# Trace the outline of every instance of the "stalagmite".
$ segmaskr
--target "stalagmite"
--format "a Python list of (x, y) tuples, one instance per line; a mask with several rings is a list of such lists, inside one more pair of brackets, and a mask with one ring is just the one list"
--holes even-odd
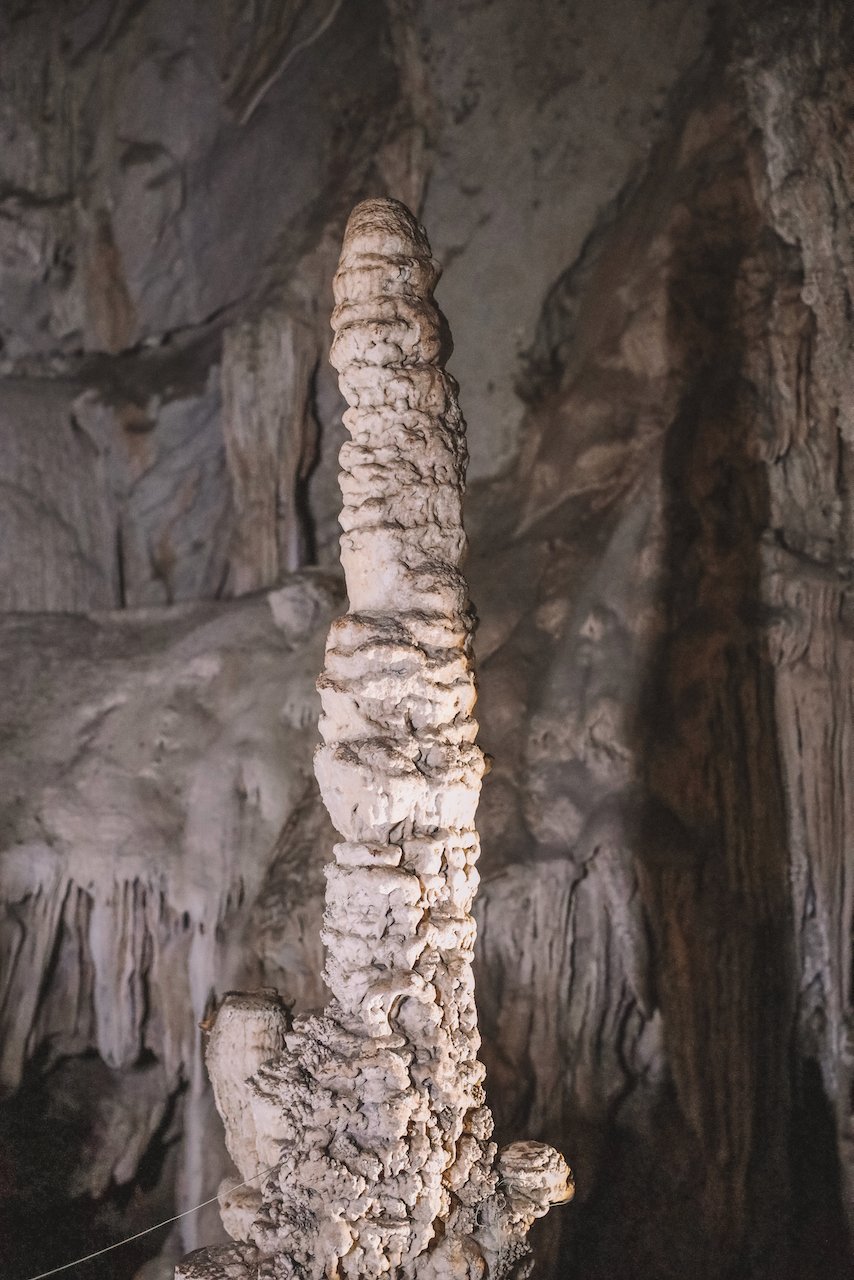
[(476, 694), (471, 657), (473, 616), (460, 566), (465, 547), (461, 510), (466, 450), (455, 384), (443, 368), (447, 335), (431, 294), (439, 274), (423, 232), (402, 204), (386, 199), (363, 202), (350, 217), (335, 283), (333, 363), (350, 407), (343, 418), (352, 438), (341, 450), (342, 552), (350, 609), (330, 630), (319, 688), (323, 710), (315, 769), (324, 801), (342, 838), (328, 869), (323, 937), (330, 1002), (321, 1014), (298, 1018), (290, 1029), (275, 997), (226, 997), (211, 1032), (207, 1059), (232, 1154), (243, 1178), (258, 1179), (258, 1189), (236, 1192), (233, 1178), (221, 1190), (224, 1223), (238, 1244), (193, 1253), (175, 1271), (179, 1280), (412, 1277), (503, 1277), (527, 1271), (527, 1232), (534, 1219), (573, 1195), (571, 1172), (557, 1151), (538, 1143), (520, 1141), (498, 1153), (485, 1100), (472, 972), (478, 843), (474, 822), (484, 764), (473, 713)]

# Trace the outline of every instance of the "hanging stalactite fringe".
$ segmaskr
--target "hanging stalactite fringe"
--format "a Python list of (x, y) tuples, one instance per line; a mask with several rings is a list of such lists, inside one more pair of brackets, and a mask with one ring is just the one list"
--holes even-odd
[[(172, 1224), (218, 1201), (218, 1196), (214, 1196), (198, 1205), (151, 1226), (130, 1236), (91, 1253), (51, 1269), (26, 1278), (24, 1280), (43, 1280), (82, 1265), (156, 1231), (161, 1228)], [(230, 1189), (237, 1190), (276, 1171), (279, 1165), (277, 1164), (256, 1174)]]

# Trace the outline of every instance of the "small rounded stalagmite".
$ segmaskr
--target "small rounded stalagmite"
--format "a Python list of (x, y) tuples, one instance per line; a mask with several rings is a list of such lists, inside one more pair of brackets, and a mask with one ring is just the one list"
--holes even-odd
[[(439, 274), (423, 230), (400, 202), (379, 198), (360, 203), (349, 219), (335, 283), (332, 360), (349, 407), (343, 418), (352, 439), (341, 449), (342, 553), (350, 610), (331, 627), (319, 688), (322, 706), (316, 773), (324, 801), (342, 838), (328, 869), (323, 936), (330, 1001), (322, 1013), (295, 1019), (281, 1050), (262, 1063), (246, 1061), (246, 1091), (217, 1086), (221, 1055), (208, 1060), (232, 1147), (240, 1151), (230, 1099), (244, 1109), (254, 1158), (268, 1157), (274, 1169), (261, 1183), (254, 1220), (234, 1211), (234, 1179), (223, 1185), (225, 1218), (242, 1244), (198, 1251), (175, 1272), (198, 1280), (242, 1276), (270, 1280), (429, 1280), (509, 1277), (527, 1270), (527, 1232), (534, 1219), (573, 1195), (571, 1172), (557, 1151), (538, 1143), (517, 1143), (498, 1153), (484, 1091), (472, 970), (478, 842), (474, 821), (484, 767), (473, 714), (476, 695), (471, 649), (473, 616), (460, 567), (465, 548), (461, 509), (467, 449), (455, 382), (444, 370), (448, 334), (431, 295)], [(231, 1001), (229, 1018), (240, 1017), (239, 1003)]]

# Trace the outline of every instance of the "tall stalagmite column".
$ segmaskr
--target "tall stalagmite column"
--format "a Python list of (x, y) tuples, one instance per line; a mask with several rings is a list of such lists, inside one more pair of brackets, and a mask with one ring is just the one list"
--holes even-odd
[[(274, 999), (227, 997), (211, 1034), (208, 1061), (231, 1152), (244, 1179), (272, 1166), (262, 1192), (225, 1186), (221, 1193), (225, 1225), (245, 1246), (201, 1251), (179, 1267), (178, 1276), (349, 1277), (504, 1276), (525, 1269), (527, 1231), (535, 1217), (572, 1195), (571, 1174), (559, 1153), (538, 1143), (517, 1143), (497, 1154), (483, 1088), (472, 967), (478, 839), (473, 823), (484, 769), (473, 712), (476, 695), (471, 659), (472, 613), (460, 564), (466, 546), (461, 517), (466, 449), (455, 384), (442, 367), (447, 335), (431, 294), (439, 274), (423, 232), (402, 204), (386, 199), (365, 201), (350, 216), (335, 284), (333, 363), (350, 407), (343, 418), (352, 438), (341, 451), (343, 498), (341, 553), (351, 607), (331, 628), (319, 687), (323, 710), (316, 772), (325, 804), (341, 837), (328, 876), (323, 938), (328, 951), (325, 978), (333, 996), (324, 1012), (282, 1030), (283, 1012)], [(286, 1049), (260, 1062), (281, 1031)]]

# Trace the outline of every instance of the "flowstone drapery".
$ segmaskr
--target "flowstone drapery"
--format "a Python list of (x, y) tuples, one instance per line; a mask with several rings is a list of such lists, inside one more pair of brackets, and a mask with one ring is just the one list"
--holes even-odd
[(230, 1151), (241, 1175), (220, 1188), (223, 1222), (238, 1244), (198, 1251), (177, 1268), (178, 1280), (245, 1278), (502, 1277), (527, 1271), (527, 1232), (534, 1219), (573, 1194), (571, 1172), (556, 1150), (524, 1141), (497, 1152), (484, 1093), (472, 969), (478, 842), (474, 821), (484, 765), (472, 716), (476, 695), (471, 659), (472, 613), (459, 565), (466, 545), (460, 516), (466, 451), (455, 383), (442, 369), (447, 336), (431, 295), (439, 274), (423, 232), (402, 204), (386, 199), (363, 202), (350, 217), (335, 283), (332, 360), (350, 408), (343, 419), (353, 439), (342, 447), (342, 556), (350, 610), (331, 627), (319, 688), (323, 709), (316, 772), (324, 801), (342, 838), (327, 874), (324, 976), (333, 996), (323, 1012), (293, 1022), (276, 995), (226, 996), (210, 1033), (207, 1060)]

